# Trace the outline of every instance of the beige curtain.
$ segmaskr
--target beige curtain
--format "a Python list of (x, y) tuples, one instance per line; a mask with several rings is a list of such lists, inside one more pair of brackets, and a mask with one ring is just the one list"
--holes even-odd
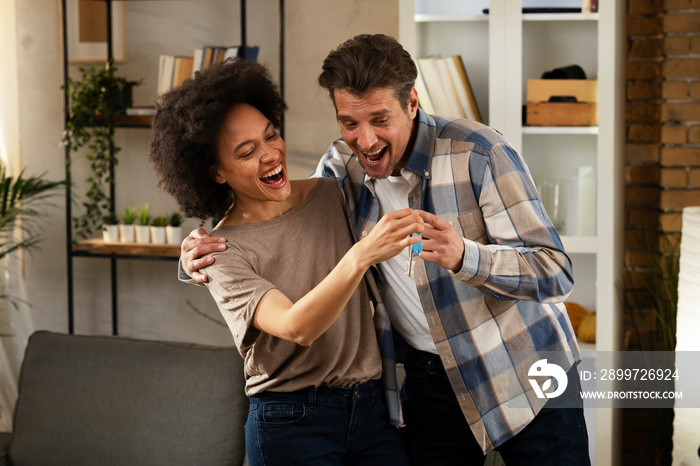
[[(21, 252), (16, 252), (0, 260), (0, 290), (12, 297), (12, 301), (0, 298), (0, 431), (11, 431), (12, 414), (17, 395), (17, 384), (19, 369), (28, 337), (34, 328), (26, 302), (26, 290), (24, 283)], [(0, 67), (3, 71), (0, 75), (0, 156), (10, 175), (15, 175), (20, 171), (22, 164), (20, 153), (19, 132), (19, 90), (17, 61), (17, 39), (16, 0), (0, 0)]]

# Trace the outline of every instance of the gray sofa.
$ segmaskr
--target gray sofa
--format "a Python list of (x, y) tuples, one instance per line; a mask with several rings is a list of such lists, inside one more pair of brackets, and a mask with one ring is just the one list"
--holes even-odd
[(248, 400), (244, 393), (243, 362), (235, 348), (140, 340), (122, 337), (69, 335), (38, 331), (31, 336), (22, 366), (12, 434), (0, 437), (0, 466), (61, 465), (128, 465), (132, 466), (183, 465), (242, 465), (245, 460), (243, 427), (248, 411)]

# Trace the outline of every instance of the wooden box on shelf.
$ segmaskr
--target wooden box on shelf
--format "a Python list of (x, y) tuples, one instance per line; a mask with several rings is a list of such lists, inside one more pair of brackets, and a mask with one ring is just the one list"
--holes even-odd
[(526, 124), (533, 126), (597, 126), (597, 79), (585, 80), (567, 79), (563, 80), (545, 79), (547, 80), (527, 80), (527, 101)]

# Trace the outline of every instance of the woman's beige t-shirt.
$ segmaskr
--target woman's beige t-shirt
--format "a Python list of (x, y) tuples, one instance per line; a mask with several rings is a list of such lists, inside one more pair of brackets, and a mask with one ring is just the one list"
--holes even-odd
[(227, 251), (215, 254), (215, 263), (204, 270), (210, 279), (207, 285), (230, 329), (236, 345), (245, 359), (246, 392), (249, 396), (265, 391), (288, 392), (312, 386), (326, 385), (344, 387), (381, 377), (381, 362), (372, 319), (369, 296), (363, 280), (338, 318), (324, 334), (307, 347), (274, 337), (253, 327), (253, 316), (262, 297), (271, 289), (277, 288), (294, 303), (324, 279), (354, 243), (344, 214), (342, 194), (334, 178), (321, 178), (303, 202), (280, 217), (264, 222), (240, 226), (217, 227), (214, 234), (227, 238)]

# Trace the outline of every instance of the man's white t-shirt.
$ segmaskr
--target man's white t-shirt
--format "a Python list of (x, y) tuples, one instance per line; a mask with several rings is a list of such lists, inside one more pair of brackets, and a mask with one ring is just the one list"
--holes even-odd
[[(392, 325), (405, 340), (413, 347), (420, 350), (438, 354), (427, 323), (413, 277), (405, 275), (406, 265), (409, 258), (408, 247), (398, 255), (384, 262), (377, 264), (386, 282), (384, 301)], [(390, 176), (384, 179), (375, 179), (374, 184), (376, 196), (380, 206), (380, 215), (409, 207), (408, 198), (410, 187), (408, 180), (402, 176)]]

